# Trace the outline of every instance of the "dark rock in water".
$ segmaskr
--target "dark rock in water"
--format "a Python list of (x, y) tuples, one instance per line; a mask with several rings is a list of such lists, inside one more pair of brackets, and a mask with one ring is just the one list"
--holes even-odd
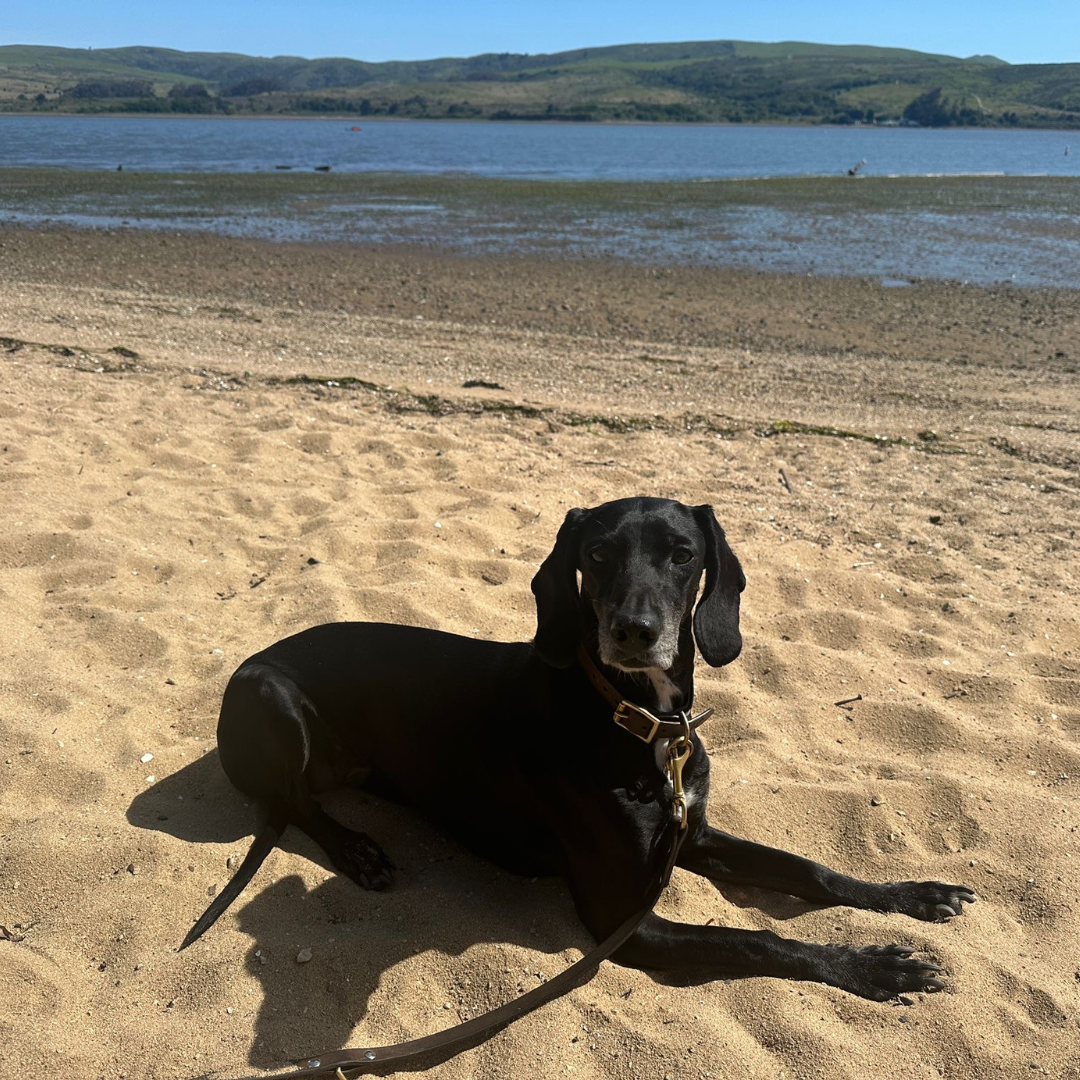
[(315, 171), (326, 172), (330, 172), (333, 166), (327, 165), (321, 165), (319, 166), (315, 166)]
[(294, 166), (283, 164), (275, 165), (275, 169), (280, 170), (291, 170)]

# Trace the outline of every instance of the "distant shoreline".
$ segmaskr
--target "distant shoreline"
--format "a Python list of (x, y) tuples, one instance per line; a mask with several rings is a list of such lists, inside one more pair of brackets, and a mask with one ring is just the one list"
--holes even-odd
[(741, 122), (729, 120), (664, 120), (592, 118), (577, 119), (533, 117), (389, 116), (358, 116), (354, 113), (330, 113), (314, 115), (302, 111), (242, 114), (86, 111), (60, 109), (45, 111), (7, 109), (0, 106), (0, 121), (9, 116), (111, 119), (234, 121), (277, 121), (346, 122), (361, 127), (371, 124), (432, 123), (455, 125), (474, 123), (504, 125), (587, 127), (606, 126), (633, 127), (726, 128), (742, 129), (759, 127), (803, 129), (826, 128), (844, 130), (980, 131), (987, 132), (1033, 131), (1080, 134), (1080, 123), (1075, 127), (1040, 124), (1018, 124), (1013, 126), (955, 125), (944, 127), (906, 123), (872, 123), (863, 121), (846, 124), (827, 121), (768, 119)]

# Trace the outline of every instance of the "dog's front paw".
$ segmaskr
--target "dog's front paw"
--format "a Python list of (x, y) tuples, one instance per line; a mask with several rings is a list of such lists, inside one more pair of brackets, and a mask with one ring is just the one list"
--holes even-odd
[(911, 947), (897, 945), (856, 947), (833, 944), (825, 947), (824, 971), (818, 976), (820, 980), (870, 1000), (882, 1002), (898, 998), (902, 994), (921, 992), (937, 992), (944, 988), (944, 983), (937, 976), (943, 972), (941, 968), (929, 962), (911, 958), (914, 951)]
[(974, 891), (968, 887), (952, 885), (937, 881), (923, 882), (906, 881), (886, 883), (880, 886), (882, 893), (880, 903), (875, 905), (879, 910), (902, 913), (925, 921), (944, 922), (963, 913), (963, 905), (975, 902), (976, 898)]

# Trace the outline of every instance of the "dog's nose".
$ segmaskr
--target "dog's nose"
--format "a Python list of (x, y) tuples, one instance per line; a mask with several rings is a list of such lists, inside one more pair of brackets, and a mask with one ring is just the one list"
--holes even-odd
[(653, 645), (659, 637), (659, 619), (655, 616), (643, 613), (616, 616), (612, 624), (612, 634), (615, 640), (621, 644), (642, 645), (647, 647)]

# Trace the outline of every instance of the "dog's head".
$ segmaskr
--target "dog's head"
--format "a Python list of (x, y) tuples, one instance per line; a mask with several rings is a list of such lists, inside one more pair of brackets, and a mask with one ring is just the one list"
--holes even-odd
[[(613, 501), (592, 509), (571, 509), (560, 527), (554, 548), (531, 581), (539, 618), (533, 646), (544, 661), (559, 668), (571, 665), (587, 621), (595, 620), (601, 662), (623, 670), (670, 669), (676, 660), (682, 631), (693, 618), (693, 631), (700, 654), (714, 668), (732, 662), (740, 653), (739, 602), (746, 580), (710, 505), (691, 507), (670, 500), (640, 497)], [(694, 604), (703, 572), (706, 581), (695, 611)]]

